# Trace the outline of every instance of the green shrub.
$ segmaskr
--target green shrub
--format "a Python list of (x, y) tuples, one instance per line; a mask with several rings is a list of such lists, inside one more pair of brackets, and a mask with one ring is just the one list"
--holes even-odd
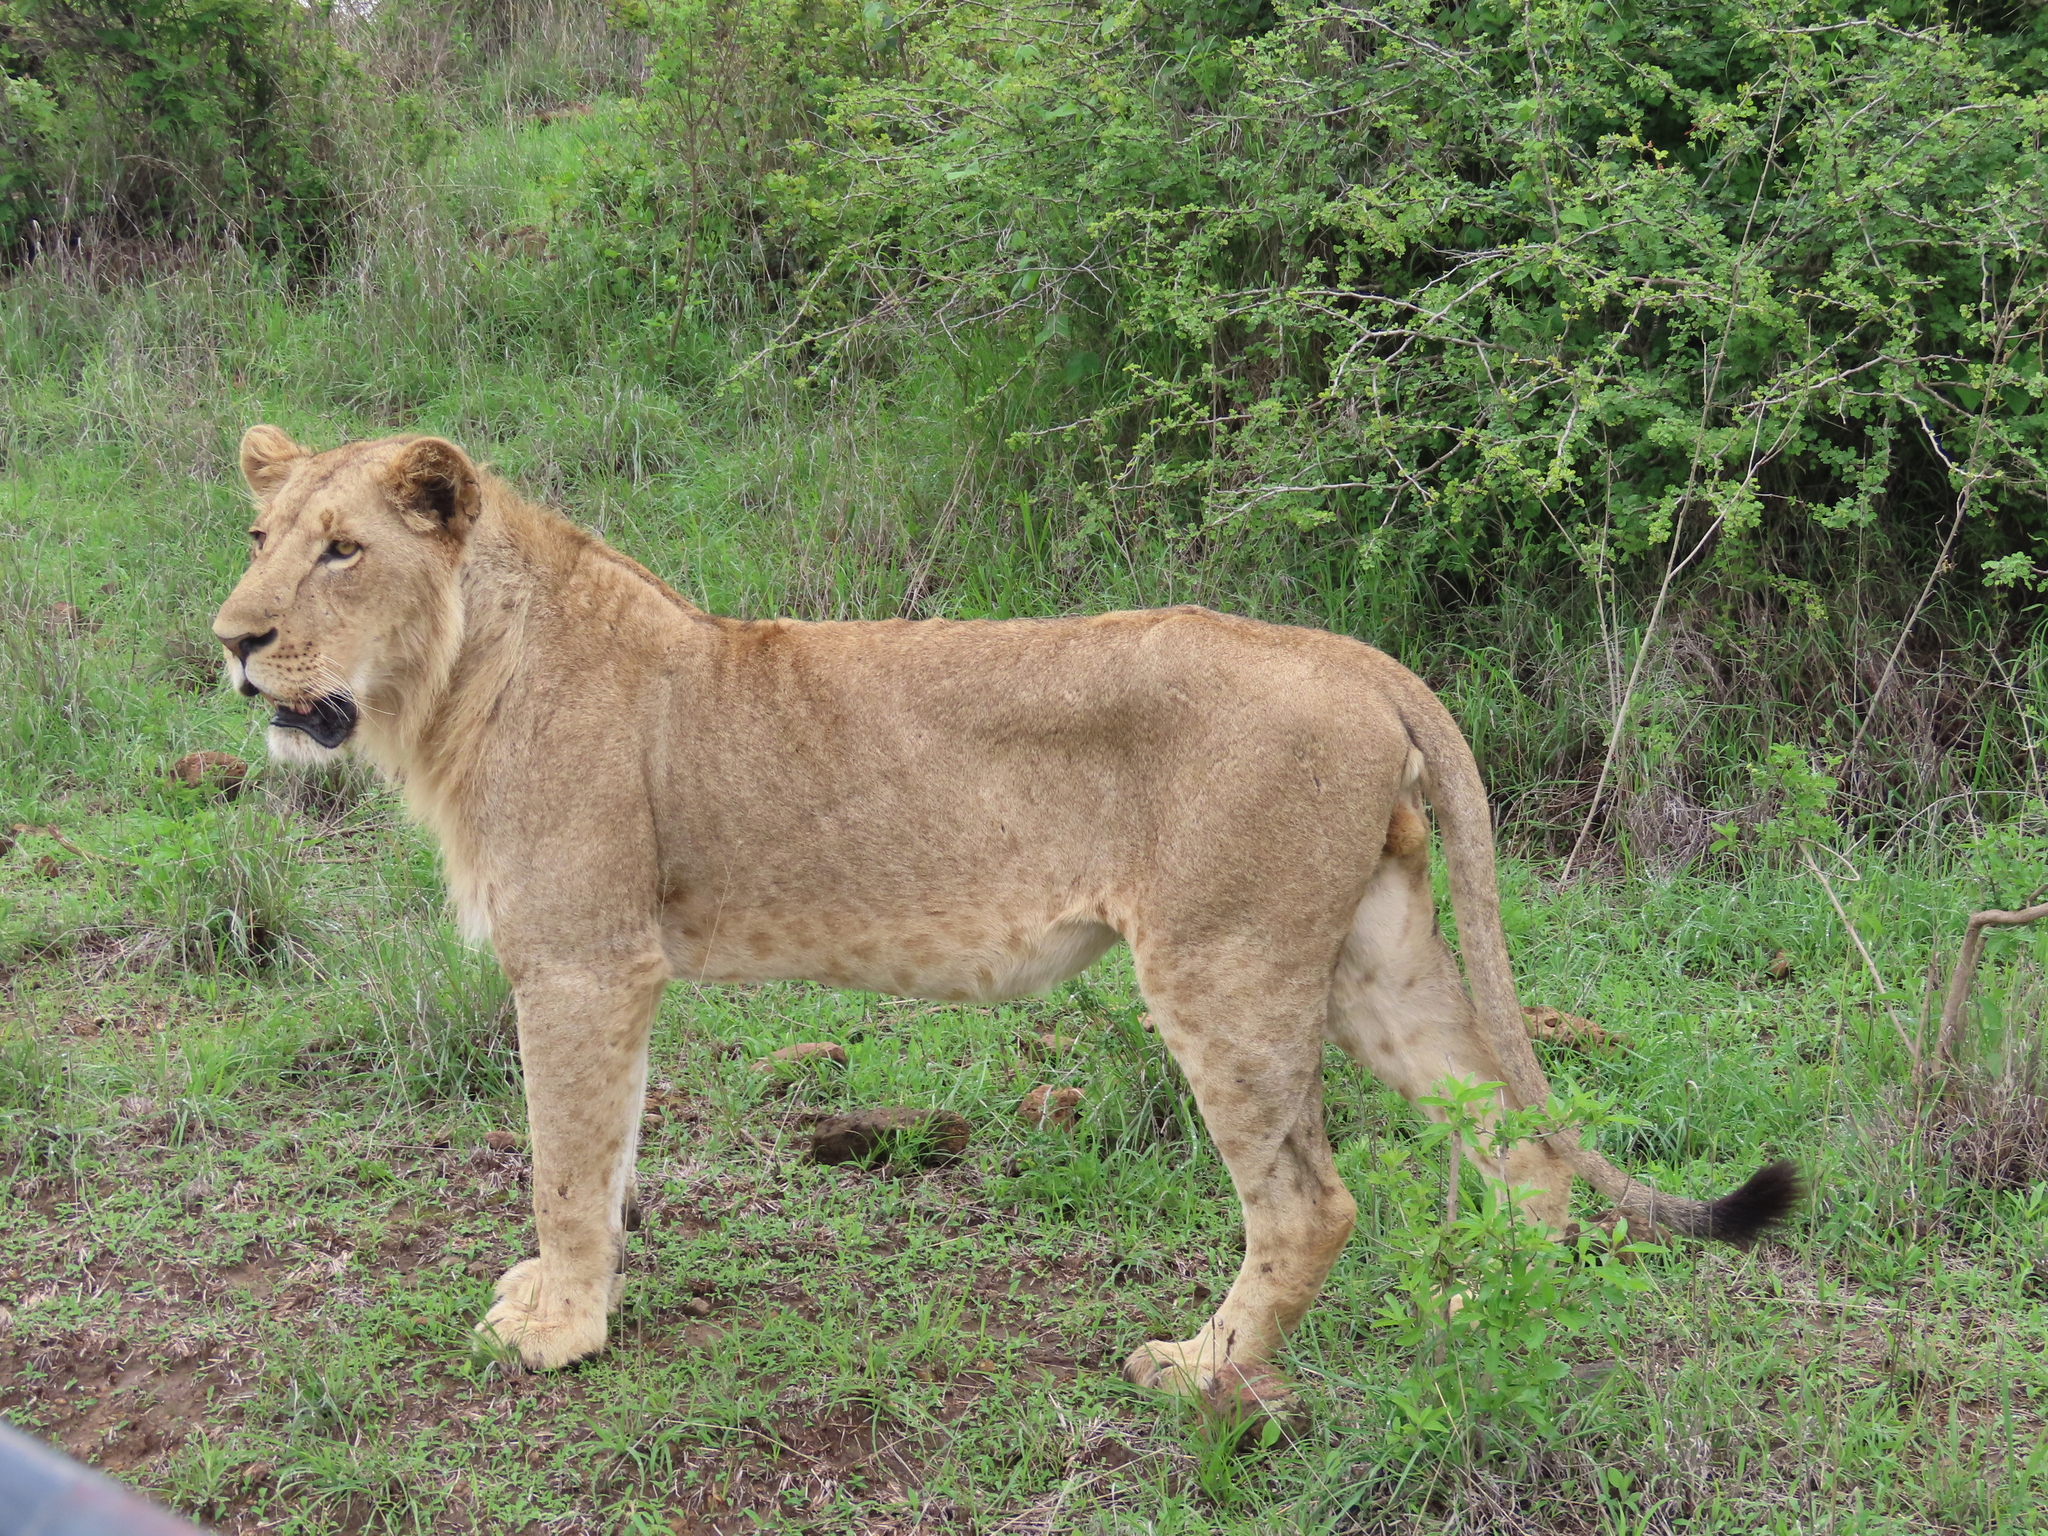
[[(1449, 1080), (1423, 1102), (1443, 1109), (1446, 1118), (1424, 1126), (1416, 1146), (1346, 1148), (1339, 1165), (1394, 1220), (1384, 1239), (1397, 1275), (1374, 1320), (1409, 1357), (1409, 1373), (1392, 1391), (1390, 1462), (1470, 1462), (1554, 1443), (1571, 1390), (1571, 1360), (1581, 1348), (1617, 1345), (1626, 1299), (1650, 1284), (1625, 1266), (1632, 1249), (1612, 1246), (1596, 1228), (1569, 1245), (1521, 1220), (1490, 1184), (1475, 1207), (1460, 1192), (1448, 1202), (1429, 1180), (1417, 1180), (1413, 1159), (1421, 1148), (1445, 1157), (1454, 1135), (1484, 1145), (1482, 1127), (1495, 1085), (1464, 1085)], [(1502, 1150), (1525, 1134), (1540, 1134), (1558, 1123), (1591, 1124), (1614, 1118), (1582, 1097), (1551, 1118), (1549, 1111), (1521, 1112), (1502, 1123), (1493, 1144)]]
[(253, 806), (223, 809), (207, 808), (183, 818), (147, 817), (133, 846), (136, 858), (135, 900), (146, 925), (161, 934), (174, 961), (191, 969), (252, 968), (307, 955), (315, 925), (308, 910), (303, 869), (295, 862), (286, 825), (277, 816)]
[(1963, 503), (1958, 551), (1993, 582), (2030, 581), (2042, 538), (2047, 385), (2032, 341), (2048, 311), (2039, 259), (2048, 194), (2034, 134), (2042, 113), (2032, 14), (1989, 34), (1916, 13), (1897, 21), (1797, 0), (1646, 6), (1301, 3), (1180, 13), (1026, 0), (905, 15), (889, 6), (691, 0), (659, 9), (646, 177), (618, 176), (600, 201), (645, 237), (630, 257), (680, 290), (716, 261), (747, 265), (793, 306), (774, 348), (808, 377), (870, 367), (907, 331), (951, 349), (975, 405), (1025, 429), (1037, 461), (1077, 475), (1082, 536), (1101, 540), (1137, 523), (1234, 544), (1312, 529), (1351, 547), (1355, 581), (1396, 566), (1467, 581), (1516, 565), (1580, 567), (1597, 581), (1701, 547), (1725, 581), (1799, 603), (1803, 552), (1840, 555), (1846, 531), (1877, 530), (1928, 546)]
[(519, 1081), (514, 1007), (510, 989), (494, 959), (445, 930), (407, 931), (378, 936), (371, 951), (365, 981), (368, 1009), (352, 1021), (336, 1045), (351, 1064), (384, 1080), (400, 1099), (413, 1104), (493, 1098), (516, 1092)]
[(325, 28), (287, 0), (9, 0), (0, 9), (0, 143), (9, 151), (0, 194), (0, 255), (62, 245), (83, 234), (228, 237), (262, 249), (318, 254), (345, 210), (326, 93), (344, 63)]

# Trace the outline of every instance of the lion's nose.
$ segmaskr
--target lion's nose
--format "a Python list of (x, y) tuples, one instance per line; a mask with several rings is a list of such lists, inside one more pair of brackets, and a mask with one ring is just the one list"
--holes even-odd
[(274, 627), (260, 634), (246, 634), (233, 639), (222, 638), (225, 645), (240, 659), (246, 662), (253, 651), (277, 639), (278, 630)]

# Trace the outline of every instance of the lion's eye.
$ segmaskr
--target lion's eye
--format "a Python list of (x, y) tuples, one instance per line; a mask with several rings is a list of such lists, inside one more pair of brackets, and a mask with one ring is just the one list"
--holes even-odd
[(359, 553), (361, 546), (354, 541), (346, 540), (335, 540), (330, 543), (325, 553), (325, 558), (332, 561), (346, 561)]

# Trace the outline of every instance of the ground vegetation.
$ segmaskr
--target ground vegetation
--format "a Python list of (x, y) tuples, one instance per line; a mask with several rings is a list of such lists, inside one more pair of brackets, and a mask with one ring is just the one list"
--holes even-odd
[[(878, 0), (336, 6), (5, 0), (0, 48), (0, 1412), (224, 1530), (2037, 1531), (2042, 1520), (2048, 1129), (2038, 929), (1989, 929), (1948, 1063), (1933, 1058), (1947, 968), (1973, 911), (2038, 903), (2048, 882), (2042, 758), (2042, 11), (1975, 5), (894, 5)], [(239, 569), (246, 510), (232, 455), (259, 419), (319, 446), (403, 428), (447, 434), (712, 607), (737, 614), (1023, 616), (1188, 600), (1365, 637), (1438, 686), (1476, 746), (1510, 851), (1506, 921), (1525, 1000), (1594, 1020), (1609, 1038), (1543, 1041), (1545, 1070), (1609, 1155), (1687, 1193), (1725, 1189), (1768, 1155), (1799, 1159), (1814, 1195), (1793, 1229), (1747, 1253), (1527, 1246), (1404, 1106), (1333, 1060), (1324, 1090), (1362, 1227), (1288, 1361), (1316, 1410), (1303, 1439), (1248, 1446), (1113, 1379), (1137, 1339), (1184, 1333), (1236, 1264), (1227, 1187), (1183, 1088), (1116, 961), (1039, 1003), (966, 1010), (791, 987), (674, 990), (658, 1029), (627, 1317), (603, 1361), (529, 1378), (469, 1347), (492, 1277), (531, 1248), (514, 1026), (496, 964), (453, 936), (432, 852), (381, 785), (266, 768), (247, 706), (222, 694), (206, 623)], [(972, 1134), (953, 1162), (815, 1163), (811, 1128), (877, 1105), (953, 1112)], [(1080, 1090), (1072, 1125), (1016, 1113), (1034, 1088)], [(240, 757), (247, 777), (173, 769), (197, 751)]]

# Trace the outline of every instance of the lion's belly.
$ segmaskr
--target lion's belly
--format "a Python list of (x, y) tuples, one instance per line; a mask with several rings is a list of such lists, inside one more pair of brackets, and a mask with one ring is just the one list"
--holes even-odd
[(676, 923), (666, 944), (676, 979), (728, 985), (801, 979), (849, 989), (944, 1001), (991, 1002), (1038, 993), (1082, 971), (1117, 942), (1117, 930), (1094, 917), (1064, 917), (1054, 921), (996, 927), (932, 915), (908, 925), (825, 924), (814, 918), (737, 918), (691, 932), (692, 924)]

